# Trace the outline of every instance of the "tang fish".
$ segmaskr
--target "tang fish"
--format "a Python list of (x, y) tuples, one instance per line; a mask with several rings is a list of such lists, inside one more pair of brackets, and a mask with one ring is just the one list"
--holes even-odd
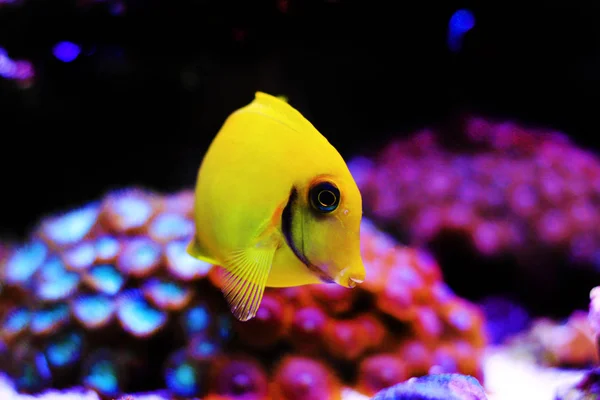
[(225, 273), (222, 290), (234, 316), (241, 321), (247, 321), (256, 315), (266, 287), (287, 287), (326, 282), (353, 288), (365, 279), (365, 270), (360, 251), (360, 227), (362, 215), (362, 199), (358, 188), (342, 156), (302, 114), (282, 99), (258, 91), (252, 102), (234, 112), (228, 117), (204, 156), (197, 175), (194, 210), (195, 233), (186, 250), (191, 256), (222, 267)]

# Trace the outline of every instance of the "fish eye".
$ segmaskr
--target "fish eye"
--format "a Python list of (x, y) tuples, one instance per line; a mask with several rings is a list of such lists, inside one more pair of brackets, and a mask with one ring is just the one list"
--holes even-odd
[(310, 189), (309, 195), (312, 207), (322, 213), (329, 213), (337, 209), (340, 201), (340, 191), (335, 185), (329, 182), (320, 182)]

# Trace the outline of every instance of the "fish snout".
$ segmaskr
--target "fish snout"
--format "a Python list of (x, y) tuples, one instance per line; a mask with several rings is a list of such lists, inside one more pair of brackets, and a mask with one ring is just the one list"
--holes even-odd
[(354, 288), (358, 285), (364, 282), (365, 278), (365, 273), (364, 268), (355, 268), (347, 267), (342, 270), (334, 279), (336, 283), (344, 287), (350, 288)]

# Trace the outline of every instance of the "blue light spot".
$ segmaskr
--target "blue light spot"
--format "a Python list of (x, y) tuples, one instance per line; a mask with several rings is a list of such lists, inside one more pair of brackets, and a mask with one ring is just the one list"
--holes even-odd
[(77, 45), (71, 42), (64, 41), (60, 42), (54, 46), (53, 51), (55, 57), (61, 61), (68, 63), (74, 61), (79, 55), (82, 49)]
[(139, 290), (130, 290), (122, 295), (119, 302), (117, 311), (120, 322), (126, 330), (135, 336), (140, 337), (145, 337), (153, 333), (162, 327), (167, 322), (167, 315), (149, 305), (143, 298)]
[(4, 49), (0, 48), (0, 76), (10, 79), (16, 75), (17, 65), (13, 60), (8, 57), (8, 55)]
[(233, 326), (232, 321), (230, 315), (226, 314), (222, 314), (217, 317), (218, 332), (219, 336), (222, 341), (227, 341), (233, 338)]
[(55, 301), (64, 299), (70, 296), (77, 288), (80, 281), (80, 277), (77, 273), (66, 270), (63, 262), (59, 258), (55, 257), (45, 263), (40, 270), (40, 275), (36, 277), (36, 285), (35, 289), (36, 293), (42, 300)]
[(124, 285), (125, 279), (114, 266), (106, 264), (101, 264), (91, 268), (86, 279), (86, 283), (98, 291), (99, 291), (108, 295), (114, 295), (118, 293)]
[(83, 341), (81, 334), (72, 332), (53, 340), (49, 345), (46, 351), (46, 356), (49, 363), (56, 367), (63, 367), (71, 364), (79, 360)]
[(87, 206), (65, 214), (46, 223), (44, 230), (47, 236), (58, 245), (66, 245), (73, 244), (82, 240), (89, 232), (96, 222), (99, 214), (99, 203), (94, 203)]
[(96, 254), (98, 258), (103, 260), (112, 259), (118, 254), (119, 248), (119, 243), (117, 239), (113, 237), (107, 236), (99, 238), (96, 242)]
[(115, 203), (115, 211), (124, 218), (128, 226), (141, 226), (149, 219), (153, 211), (151, 204), (147, 200), (140, 198), (125, 195), (117, 200)]
[(450, 19), (448, 30), (448, 45), (451, 51), (455, 52), (461, 49), (464, 34), (470, 30), (475, 26), (475, 16), (468, 10), (462, 9), (455, 12)]
[(200, 391), (199, 384), (199, 376), (198, 371), (193, 364), (185, 358), (185, 352), (180, 352), (175, 354), (169, 362), (165, 372), (165, 380), (167, 388), (174, 394), (181, 397), (194, 397), (198, 395)]
[(49, 368), (47, 360), (43, 354), (38, 354), (30, 361), (26, 362), (21, 365), (20, 370), (15, 383), (20, 390), (31, 391), (38, 391), (47, 386), (51, 378), (51, 372)]
[(519, 305), (506, 298), (491, 296), (482, 300), (480, 305), (485, 315), (485, 322), (487, 334), (489, 339), (492, 344), (501, 344), (506, 338), (523, 331), (527, 329), (530, 323), (530, 317), (526, 310)]
[(65, 304), (61, 303), (44, 309), (37, 310), (34, 314), (30, 324), (31, 331), (35, 334), (45, 333), (49, 332), (69, 319), (69, 307)]
[(457, 32), (466, 32), (473, 28), (475, 24), (475, 20), (474, 15), (470, 11), (465, 9), (462, 9), (455, 12), (452, 16), (450, 20), (450, 26), (452, 31)]
[(83, 244), (71, 249), (66, 253), (65, 257), (68, 267), (74, 270), (80, 270), (85, 269), (94, 263), (96, 256), (95, 247), (90, 243), (85, 243)]
[(92, 364), (84, 380), (85, 385), (95, 389), (99, 392), (107, 396), (114, 397), (120, 392), (119, 383), (117, 377), (118, 372), (116, 366), (111, 360), (101, 359)]
[(193, 335), (204, 331), (209, 328), (210, 324), (211, 316), (209, 312), (205, 306), (195, 306), (187, 311), (184, 316), (186, 329), (189, 335)]
[(203, 336), (199, 336), (191, 340), (189, 347), (191, 357), (199, 361), (201, 361), (213, 359), (220, 350), (220, 347), (213, 341)]
[(160, 255), (160, 249), (156, 246), (152, 244), (145, 244), (136, 249), (137, 250), (134, 255), (134, 262), (136, 265), (147, 266), (153, 264)]
[(145, 297), (160, 309), (176, 310), (181, 308), (186, 305), (192, 295), (190, 290), (179, 285), (178, 283), (168, 280), (156, 278), (152, 278), (144, 283), (142, 290)]
[(155, 239), (164, 241), (192, 237), (194, 230), (194, 223), (182, 215), (174, 213), (169, 213), (167, 214), (163, 214), (159, 216), (153, 221), (150, 229), (152, 234)]
[(103, 325), (109, 321), (113, 314), (114, 310), (114, 302), (106, 296), (97, 294), (98, 295), (89, 295), (81, 296), (74, 301), (72, 307), (74, 316), (88, 328), (95, 328)]
[(195, 383), (195, 372), (192, 366), (188, 364), (181, 365), (176, 371), (176, 375), (175, 379), (176, 379), (184, 385), (189, 385)]
[(122, 16), (125, 12), (126, 9), (124, 4), (121, 2), (112, 2), (110, 8), (110, 13), (115, 16)]
[(7, 317), (2, 327), (3, 333), (12, 335), (13, 334), (17, 334), (27, 327), (29, 323), (31, 318), (31, 314), (29, 310), (21, 308), (10, 313)]
[(19, 248), (7, 262), (5, 268), (5, 278), (7, 283), (14, 284), (20, 284), (29, 281), (34, 274), (45, 260), (48, 253), (48, 249), (44, 243), (40, 241), (36, 241)]

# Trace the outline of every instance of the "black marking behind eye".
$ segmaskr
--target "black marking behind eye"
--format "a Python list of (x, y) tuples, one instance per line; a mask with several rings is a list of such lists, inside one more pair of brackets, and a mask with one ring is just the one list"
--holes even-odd
[(290, 193), (289, 199), (282, 213), (281, 229), (287, 243), (297, 258), (312, 272), (322, 281), (325, 283), (331, 283), (335, 281), (327, 275), (320, 269), (311, 263), (304, 255), (302, 251), (298, 248), (294, 242), (292, 235), (293, 215), (292, 210), (298, 199), (298, 194), (295, 188), (293, 188)]
[(330, 213), (337, 209), (340, 202), (340, 191), (335, 185), (330, 182), (321, 182), (316, 184), (310, 189), (309, 194), (310, 202), (313, 208), (321, 213)]
[(293, 240), (292, 233), (292, 227), (293, 221), (292, 208), (294, 204), (297, 200), (298, 194), (295, 188), (293, 188), (290, 193), (288, 201), (282, 213), (282, 232), (285, 238), (288, 245), (292, 250), (298, 259), (302, 261), (304, 264), (308, 265), (308, 262), (302, 253), (296, 246)]

